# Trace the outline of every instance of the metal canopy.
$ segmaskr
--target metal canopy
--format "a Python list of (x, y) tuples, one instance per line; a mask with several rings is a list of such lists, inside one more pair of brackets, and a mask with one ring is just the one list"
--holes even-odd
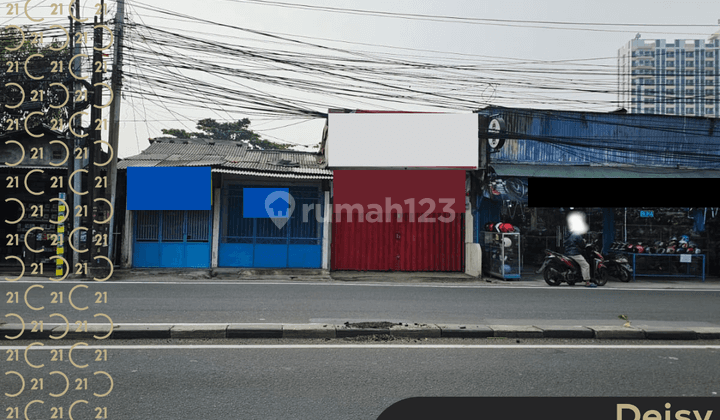
[(720, 171), (665, 168), (625, 167), (591, 166), (540, 165), (496, 164), (491, 164), (496, 173), (501, 176), (534, 177), (577, 178), (720, 178)]

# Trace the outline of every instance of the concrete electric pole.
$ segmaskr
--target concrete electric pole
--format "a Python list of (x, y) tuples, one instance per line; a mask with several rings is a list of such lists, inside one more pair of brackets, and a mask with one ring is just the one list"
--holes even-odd
[[(114, 36), (115, 42), (111, 83), (111, 89), (113, 93), (113, 99), (110, 106), (109, 131), (109, 142), (111, 147), (114, 152), (108, 171), (108, 185), (110, 193), (109, 199), (112, 209), (115, 209), (117, 186), (117, 168), (119, 136), (120, 102), (121, 98), (122, 78), (122, 49), (124, 37), (124, 16), (125, 0), (118, 0), (115, 21), (115, 32)], [(108, 236), (109, 246), (109, 254), (110, 258), (114, 263), (115, 249), (114, 224), (114, 216), (110, 221)]]

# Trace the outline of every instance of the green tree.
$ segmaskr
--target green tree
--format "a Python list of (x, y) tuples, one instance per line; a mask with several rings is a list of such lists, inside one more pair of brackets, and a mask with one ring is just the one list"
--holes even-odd
[(197, 132), (190, 132), (183, 129), (161, 129), (163, 134), (183, 139), (200, 138), (208, 138), (220, 140), (226, 140), (242, 142), (247, 142), (251, 145), (263, 149), (274, 149), (278, 150), (287, 149), (290, 145), (277, 143), (262, 139), (260, 135), (249, 129), (250, 121), (247, 117), (235, 122), (218, 122), (213, 119), (207, 118), (199, 121), (196, 126)]
[[(0, 29), (0, 64), (4, 67), (0, 74), (0, 116), (1, 122), (0, 133), (24, 130), (24, 121), (31, 112), (41, 112), (42, 116), (35, 113), (27, 126), (34, 127), (44, 123), (62, 132), (66, 127), (61, 122), (67, 123), (72, 99), (67, 97), (73, 95), (73, 78), (68, 69), (70, 51), (64, 40), (46, 40), (41, 32), (33, 32), (26, 27), (19, 29), (7, 26)], [(65, 107), (56, 108), (67, 100)], [(67, 94), (62, 86), (68, 89)]]

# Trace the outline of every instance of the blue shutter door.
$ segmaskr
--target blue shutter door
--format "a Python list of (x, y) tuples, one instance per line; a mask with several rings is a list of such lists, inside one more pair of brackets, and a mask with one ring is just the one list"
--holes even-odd
[[(319, 187), (290, 187), (289, 191), (295, 201), (295, 209), (286, 225), (279, 229), (270, 219), (243, 217), (243, 188), (253, 188), (258, 186), (246, 185), (233, 185), (223, 188), (221, 202), (221, 221), (218, 266), (223, 267), (275, 268), (320, 268), (322, 264), (322, 223), (315, 218), (315, 208), (322, 212), (323, 194)], [(312, 210), (308, 212), (307, 220), (303, 220), (303, 210), (304, 206), (311, 206)]]
[(211, 242), (210, 238), (211, 218), (211, 211), (136, 211), (133, 259), (133, 267), (190, 268), (209, 268)]

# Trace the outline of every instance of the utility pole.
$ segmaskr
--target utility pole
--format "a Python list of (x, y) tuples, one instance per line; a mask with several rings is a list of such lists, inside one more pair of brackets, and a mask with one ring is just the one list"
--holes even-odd
[[(69, 241), (68, 237), (74, 228), (74, 222), (73, 211), (75, 203), (75, 196), (70, 187), (70, 182), (71, 176), (75, 169), (75, 155), (74, 151), (75, 145), (75, 138), (69, 129), (66, 132), (66, 144), (70, 155), (67, 163), (66, 182), (66, 195), (65, 193), (66, 207), (64, 212), (59, 211), (59, 215), (64, 215), (63, 219), (62, 233), (59, 233), (59, 242), (69, 266), (73, 260), (75, 253), (69, 245)], [(68, 16), (69, 24), (69, 31), (72, 35), (69, 38), (69, 54), (66, 58), (69, 60), (75, 50), (74, 22), (72, 16)], [(75, 112), (76, 96), (73, 92), (69, 114), (70, 116)], [(67, 270), (65, 274), (72, 272), (72, 266), (66, 267), (63, 266), (63, 271)], [(75, 83), (73, 79), (71, 83), (74, 90)], [(70, 123), (68, 120), (68, 129)], [(68, 13), (72, 13), (71, 9)]]
[[(102, 28), (98, 27), (98, 17), (94, 16), (93, 46), (93, 71), (92, 75), (93, 97), (90, 114), (92, 135), (88, 136), (87, 146), (89, 150), (88, 177), (87, 187), (88, 195), (87, 205), (90, 227), (87, 237), (87, 249), (89, 249), (89, 257), (88, 266), (92, 266), (93, 272), (106, 263), (95, 258), (99, 255), (104, 256), (108, 244), (103, 245), (106, 231), (104, 224), (97, 223), (100, 217), (100, 209), (105, 207), (95, 204), (95, 197), (103, 197), (107, 194), (104, 186), (102, 172), (106, 173), (105, 168), (98, 167), (98, 162), (101, 158), (101, 145), (103, 123), (101, 106), (102, 102), (102, 77), (104, 65), (101, 48), (103, 44), (102, 38)], [(100, 3), (102, 12), (105, 4)], [(91, 277), (91, 273), (86, 273), (86, 277)]]
[[(125, 0), (118, 0), (115, 18), (115, 27), (114, 40), (115, 44), (112, 75), (111, 82), (111, 90), (113, 94), (113, 100), (110, 106), (109, 131), (109, 142), (113, 154), (108, 171), (108, 185), (110, 193), (109, 201), (114, 212), (115, 207), (117, 186), (117, 168), (119, 136), (120, 102), (121, 98), (122, 78), (122, 49), (124, 37), (124, 18)], [(115, 216), (109, 222), (108, 242), (110, 259), (114, 261), (115, 251), (114, 228), (114, 222)]]
[[(83, 29), (83, 25), (80, 21), (80, 2), (75, 2), (75, 17), (73, 25), (74, 31), (72, 37), (77, 40), (74, 44), (73, 53), (73, 58), (81, 53), (81, 44)], [(73, 172), (83, 168), (86, 161), (83, 153), (81, 138), (74, 134), (73, 148), (71, 150), (73, 154), (72, 164), (73, 168)], [(68, 211), (73, 220), (71, 230), (81, 226), (81, 218), (75, 208), (79, 205), (82, 210), (82, 201), (81, 196), (71, 191), (72, 197), (72, 203)], [(73, 92), (81, 90), (83, 86), (77, 79), (81, 77), (82, 61), (80, 56), (73, 63), (73, 73), (75, 77), (73, 81)], [(80, 173), (74, 175), (72, 187), (75, 191), (80, 192), (82, 184), (82, 177)], [(80, 115), (71, 122), (74, 127), (73, 131), (79, 134), (82, 130), (82, 119)], [(74, 267), (79, 263), (79, 254), (76, 252), (72, 252), (73, 257), (71, 266), (69, 271), (72, 272)], [(79, 234), (75, 234), (72, 239), (75, 249), (80, 249), (80, 243)], [(78, 147), (80, 151), (81, 160), (76, 158), (75, 151)], [(82, 101), (77, 98), (77, 95), (73, 95), (75, 105)], [(74, 106), (73, 112), (80, 112), (77, 106)]]

